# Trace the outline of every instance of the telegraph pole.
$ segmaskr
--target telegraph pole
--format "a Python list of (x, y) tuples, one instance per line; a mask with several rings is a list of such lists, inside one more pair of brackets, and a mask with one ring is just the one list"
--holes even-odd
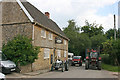
[(116, 17), (114, 13), (114, 38), (116, 41)]

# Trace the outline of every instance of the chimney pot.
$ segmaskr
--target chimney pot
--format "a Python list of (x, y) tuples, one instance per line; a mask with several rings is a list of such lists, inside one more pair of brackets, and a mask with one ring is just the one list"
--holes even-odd
[(45, 12), (45, 14), (49, 19), (50, 17), (50, 13), (49, 12)]

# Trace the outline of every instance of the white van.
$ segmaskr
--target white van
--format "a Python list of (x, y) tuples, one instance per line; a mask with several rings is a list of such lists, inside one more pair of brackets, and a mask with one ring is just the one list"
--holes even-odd
[(68, 60), (72, 60), (74, 55), (73, 53), (68, 53)]

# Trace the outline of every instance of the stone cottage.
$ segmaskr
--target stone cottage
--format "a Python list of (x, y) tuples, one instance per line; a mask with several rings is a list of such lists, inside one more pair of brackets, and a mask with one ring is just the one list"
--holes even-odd
[(34, 46), (40, 46), (40, 52), (38, 56), (38, 58), (33, 64), (21, 67), (22, 72), (26, 72), (33, 71), (41, 69), (50, 69), (51, 64), (54, 60), (55, 62), (55, 58), (58, 57), (62, 60), (63, 60), (67, 59), (68, 51), (68, 39), (63, 32), (59, 27), (54, 21), (50, 19), (50, 14), (49, 12), (45, 12), (45, 14), (44, 14), (39, 10), (31, 4), (28, 2), (24, 0), (11, 0), (10, 2), (7, 0), (2, 0), (4, 1), (0, 2), (0, 48), (2, 48), (2, 43), (8, 43), (6, 42), (12, 39), (17, 35), (19, 34), (27, 36), (30, 38), (32, 38), (33, 42), (32, 42)]

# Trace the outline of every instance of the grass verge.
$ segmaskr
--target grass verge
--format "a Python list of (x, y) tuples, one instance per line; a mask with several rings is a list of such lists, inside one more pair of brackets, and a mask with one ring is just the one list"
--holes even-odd
[(120, 72), (119, 68), (117, 67), (119, 66), (114, 66), (102, 63), (102, 69), (103, 69), (114, 72), (118, 72), (119, 71)]

